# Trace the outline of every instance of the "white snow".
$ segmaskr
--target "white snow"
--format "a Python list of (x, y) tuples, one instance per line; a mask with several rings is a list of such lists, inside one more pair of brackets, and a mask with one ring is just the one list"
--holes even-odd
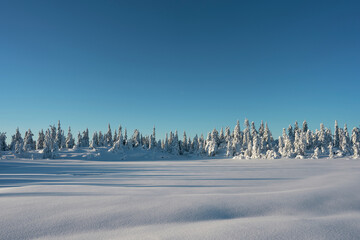
[(184, 160), (171, 161), (167, 160), (143, 161), (139, 158), (135, 161), (110, 161), (94, 158), (76, 160), (75, 154), (71, 159), (0, 159), (0, 239), (135, 239), (318, 239), (360, 239), (360, 160), (340, 158), (334, 159), (289, 159), (261, 160), (218, 159)]

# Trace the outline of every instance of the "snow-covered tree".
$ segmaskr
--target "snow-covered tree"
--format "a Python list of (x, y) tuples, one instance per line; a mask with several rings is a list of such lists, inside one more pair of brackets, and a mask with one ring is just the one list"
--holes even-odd
[(112, 146), (113, 144), (112, 132), (111, 129), (110, 124), (108, 124), (108, 130), (106, 134), (105, 135), (105, 141), (107, 146)]
[(217, 147), (216, 140), (212, 138), (212, 136), (209, 132), (207, 137), (205, 149), (208, 156), (215, 156), (215, 155), (217, 151)]
[(251, 137), (253, 137), (253, 136), (258, 134), (256, 129), (254, 121), (252, 121), (251, 124)]
[(303, 122), (302, 130), (305, 134), (308, 130), (308, 125), (305, 119)]
[(335, 148), (339, 148), (340, 144), (340, 131), (339, 129), (337, 120), (335, 120), (335, 124), (334, 139), (334, 146)]
[(260, 140), (256, 132), (256, 134), (255, 134), (254, 132), (252, 143), (252, 148), (251, 157), (255, 159), (261, 158), (260, 151)]
[(316, 147), (312, 156), (312, 158), (317, 159), (318, 159), (319, 155), (319, 151), (320, 151), (318, 147)]
[(39, 133), (38, 138), (36, 144), (36, 149), (39, 150), (43, 149), (44, 147), (45, 135), (43, 131), (43, 129), (41, 129), (41, 131)]
[(90, 147), (93, 148), (95, 148), (99, 146), (99, 142), (98, 133), (95, 131), (93, 134), (91, 144), (90, 142)]
[(83, 130), (83, 134), (81, 144), (82, 147), (89, 147), (89, 132), (87, 128), (84, 132)]
[(30, 151), (35, 149), (35, 145), (34, 141), (32, 137), (33, 137), (33, 134), (30, 129), (25, 133), (23, 149), (25, 151)]
[(80, 132), (78, 132), (77, 142), (76, 147), (82, 147), (82, 137)]
[(113, 143), (115, 143), (118, 139), (118, 135), (116, 130), (115, 128), (113, 139)]
[(294, 134), (297, 134), (295, 133), (299, 131), (299, 129), (298, 122), (296, 121), (295, 120), (294, 129)]
[(141, 140), (139, 131), (136, 129), (135, 128), (133, 135), (131, 139), (132, 139), (133, 148), (134, 147), (142, 146), (141, 145)]
[(105, 139), (103, 134), (102, 131), (99, 131), (98, 136), (98, 146), (101, 147), (105, 146), (106, 144), (105, 143)]
[(181, 154), (183, 154), (187, 152), (189, 152), (189, 146), (188, 144), (186, 132), (184, 130), (183, 137), (183, 141), (181, 143)]
[[(44, 146), (43, 153), (43, 158), (55, 158), (57, 155), (58, 150), (58, 146), (55, 141), (54, 132), (52, 127), (50, 130), (48, 129), (45, 134)], [(56, 136), (56, 133), (55, 134)]]
[(65, 141), (66, 147), (66, 148), (71, 149), (74, 147), (75, 143), (75, 141), (71, 132), (71, 128), (69, 126), (67, 137)]
[(303, 133), (299, 131), (296, 131), (295, 134), (294, 151), (295, 152), (297, 156), (295, 157), (299, 158), (302, 158), (305, 154), (305, 141), (303, 135)]
[(16, 134), (12, 136), (12, 138), (9, 149), (13, 151), (15, 150), (15, 146), (17, 142), (21, 143), (22, 145), (23, 141), (23, 138), (21, 136), (21, 132), (20, 134), (19, 128), (17, 128), (15, 133)]
[(329, 158), (332, 158), (330, 159), (334, 158), (333, 145), (330, 141), (328, 148), (329, 150)]
[(58, 125), (55, 137), (55, 141), (59, 149), (63, 147), (63, 136), (62, 132), (63, 133), (61, 128), (60, 119), (58, 122)]
[(2, 132), (0, 132), (0, 151), (5, 151), (7, 150), (6, 139), (6, 133)]
[(258, 132), (258, 133), (261, 139), (263, 137), (265, 129), (264, 127), (264, 123), (262, 119), (261, 122)]
[(23, 152), (23, 142), (21, 141), (17, 141), (15, 145), (15, 153), (18, 154), (22, 154)]
[(194, 154), (198, 154), (199, 148), (199, 142), (198, 135), (196, 134), (192, 142), (192, 150)]
[(234, 153), (233, 147), (231, 141), (228, 141), (227, 143), (226, 152), (226, 156), (229, 157), (233, 157)]
[(354, 144), (352, 148), (353, 150), (353, 158), (355, 159), (359, 158), (359, 144), (357, 143), (355, 144)]
[(293, 143), (295, 139), (295, 135), (293, 129), (291, 125), (289, 125), (288, 130), (288, 134), (289, 140)]
[(150, 149), (154, 149), (156, 146), (156, 140), (155, 125), (153, 128), (153, 132), (150, 137), (149, 148)]
[(341, 138), (340, 148), (342, 152), (345, 156), (350, 154), (351, 150), (350, 143), (350, 139), (347, 127), (347, 126), (345, 123), (344, 130), (340, 131), (340, 140)]
[(272, 144), (273, 140), (272, 135), (268, 127), (268, 125), (266, 122), (265, 127), (265, 128), (262, 139), (261, 138), (260, 143), (262, 143), (261, 149), (266, 153), (268, 150), (272, 150)]
[(220, 140), (218, 131), (214, 128), (212, 132), (211, 133), (211, 141), (212, 139), (215, 143), (217, 148), (220, 144)]

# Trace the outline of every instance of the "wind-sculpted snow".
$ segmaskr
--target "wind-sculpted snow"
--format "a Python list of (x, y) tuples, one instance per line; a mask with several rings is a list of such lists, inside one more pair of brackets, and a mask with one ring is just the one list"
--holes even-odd
[(161, 161), (107, 161), (59, 159), (54, 160), (0, 159), (0, 239), (204, 239), (358, 239), (360, 235), (360, 160), (339, 158), (338, 159), (276, 160), (240, 160), (228, 159)]

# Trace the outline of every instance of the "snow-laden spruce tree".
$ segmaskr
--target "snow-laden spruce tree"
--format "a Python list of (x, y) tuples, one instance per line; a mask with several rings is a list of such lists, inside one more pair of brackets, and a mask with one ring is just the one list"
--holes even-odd
[(345, 129), (340, 131), (340, 138), (341, 140), (340, 145), (340, 149), (342, 152), (343, 156), (350, 155), (351, 151), (350, 143), (350, 139), (346, 123), (345, 125), (344, 128)]
[(114, 131), (113, 139), (113, 143), (114, 143), (118, 140), (118, 136), (116, 128)]
[(296, 155), (296, 158), (298, 158), (302, 159), (305, 155), (305, 142), (303, 133), (300, 131), (296, 131), (295, 134), (294, 151)]
[(329, 157), (330, 159), (334, 158), (333, 146), (332, 142), (330, 142), (328, 147), (329, 151)]
[(215, 139), (217, 136), (217, 131), (215, 130), (216, 132), (214, 136), (216, 137), (214, 138), (213, 138), (211, 133), (209, 132), (207, 136), (205, 149), (208, 156), (215, 156), (215, 155), (217, 151), (217, 146), (216, 139)]
[(102, 131), (99, 131), (98, 136), (98, 146), (101, 147), (105, 146), (106, 144), (105, 143), (105, 139), (103, 134)]
[[(278, 152), (282, 157), (284, 154), (284, 146), (283, 139), (285, 139), (281, 136), (279, 136), (278, 141)], [(283, 130), (285, 130), (284, 128)]]
[(283, 136), (284, 143), (283, 152), (282, 156), (284, 157), (288, 157), (289, 158), (293, 156), (294, 148), (293, 142), (291, 140), (289, 136), (285, 134), (285, 136)]
[(156, 140), (155, 125), (153, 128), (153, 131), (150, 137), (149, 142), (149, 149), (155, 149), (156, 147)]
[(340, 144), (340, 131), (339, 129), (337, 120), (335, 120), (335, 125), (334, 136), (333, 143), (335, 148), (339, 148)]
[(181, 143), (180, 153), (183, 154), (187, 153), (188, 151), (189, 153), (189, 146), (188, 144), (186, 132), (184, 131), (183, 135), (183, 139)]
[(265, 127), (265, 128), (262, 139), (260, 141), (261, 145), (260, 150), (262, 150), (263, 153), (265, 153), (269, 150), (272, 150), (273, 148), (273, 140), (272, 135), (268, 127), (268, 125), (266, 122)]
[[(299, 126), (297, 121), (295, 121), (294, 128), (294, 134), (296, 134), (296, 132), (300, 131)], [(295, 137), (296, 137), (296, 136), (295, 135)]]
[(305, 119), (303, 122), (302, 130), (305, 134), (309, 129), (308, 130), (308, 125)]
[(89, 134), (88, 127), (84, 132), (83, 130), (83, 134), (81, 143), (81, 147), (89, 147)]
[(205, 140), (203, 134), (201, 134), (200, 138), (198, 140), (199, 149), (198, 150), (198, 154), (202, 155), (205, 154)]
[(265, 128), (264, 127), (264, 123), (262, 119), (261, 122), (258, 132), (260, 138), (262, 138), (264, 134)]
[(360, 142), (360, 129), (356, 127), (354, 127), (352, 131), (351, 141), (352, 145), (356, 145), (355, 144)]
[(77, 141), (76, 146), (77, 148), (82, 147), (82, 136), (80, 132), (78, 132)]
[(133, 147), (136, 147), (141, 146), (141, 139), (139, 131), (136, 129), (135, 128), (133, 135), (131, 139), (132, 139), (132, 143)]
[(6, 151), (7, 149), (6, 140), (7, 136), (6, 138), (6, 133), (2, 132), (0, 132), (0, 151)]
[(55, 142), (57, 145), (59, 149), (63, 147), (63, 136), (62, 132), (63, 133), (61, 128), (60, 119), (58, 122), (58, 125), (55, 137)]
[(287, 131), (288, 129), (288, 134), (289, 140), (293, 143), (295, 139), (295, 135), (293, 129), (291, 125), (290, 124), (288, 128)]
[(44, 147), (43, 151), (42, 149), (43, 157), (44, 158), (48, 158), (52, 159), (56, 157), (57, 155), (58, 150), (58, 146), (56, 142), (55, 143), (55, 138), (51, 135), (53, 135), (52, 132), (53, 129), (48, 129), (45, 134)]
[(317, 159), (319, 158), (319, 150), (320, 152), (319, 147), (316, 147), (312, 156), (312, 158)]
[(311, 131), (308, 128), (306, 132), (302, 131), (305, 133), (305, 148), (306, 150), (310, 150), (313, 149), (314, 145), (313, 147), (313, 140), (314, 138)]
[(98, 133), (95, 131), (93, 134), (92, 139), (90, 145), (90, 147), (94, 149), (98, 147), (99, 145), (99, 141), (98, 143), (99, 138), (98, 137)]
[(33, 134), (30, 129), (27, 131), (26, 131), (24, 139), (24, 143), (23, 148), (24, 151), (28, 151), (35, 150), (35, 145), (34, 141), (32, 137), (33, 137)]
[(246, 118), (244, 122), (245, 128), (243, 134), (243, 144), (242, 144), (245, 149), (248, 145), (250, 141), (251, 142), (250, 130), (250, 126), (248, 118), (247, 120)]
[(17, 142), (21, 143), (22, 145), (23, 141), (23, 138), (21, 136), (21, 132), (20, 134), (19, 128), (17, 128), (15, 133), (12, 137), (11, 143), (10, 144), (9, 149), (13, 151), (15, 150), (15, 146)]
[[(224, 134), (225, 141), (226, 143), (231, 141), (232, 139), (231, 138), (231, 134), (230, 129), (231, 128), (227, 127), (225, 129), (225, 136)], [(240, 128), (239, 131), (240, 133)]]
[(260, 149), (260, 140), (258, 135), (256, 134), (258, 133), (253, 133), (252, 140), (252, 147), (251, 158), (257, 159), (261, 158)]
[(197, 155), (199, 152), (198, 153), (199, 149), (199, 141), (197, 133), (193, 139), (192, 144), (192, 152)]
[(251, 124), (251, 138), (255, 135), (259, 134), (258, 133), (256, 129), (254, 121), (252, 121)]
[(352, 148), (353, 150), (353, 158), (355, 159), (359, 158), (359, 143), (355, 143)]
[(111, 129), (110, 124), (108, 124), (108, 130), (106, 134), (105, 135), (105, 141), (107, 146), (111, 146), (113, 145), (113, 141)]
[(38, 138), (36, 144), (36, 149), (39, 150), (43, 149), (44, 147), (45, 134), (44, 133), (42, 128), (38, 135)]
[(18, 154), (22, 154), (23, 152), (23, 142), (21, 141), (17, 141), (15, 145), (15, 153)]
[[(239, 120), (238, 120), (236, 125), (234, 128), (232, 140), (231, 147), (232, 145), (232, 150), (229, 151), (229, 153), (232, 153), (232, 157), (234, 155), (240, 154), (242, 145), (242, 140), (240, 126)], [(247, 133), (246, 136), (249, 136), (249, 129), (247, 129), (246, 132)], [(227, 138), (230, 139), (227, 141), (231, 141), (231, 137)]]
[(124, 142), (122, 134), (121, 128), (119, 128), (119, 134), (116, 142), (114, 142), (113, 146), (108, 150), (111, 152), (122, 152), (124, 148)]
[(75, 141), (71, 132), (71, 128), (69, 127), (67, 136), (65, 142), (65, 144), (66, 148), (71, 149), (74, 147), (75, 143)]
[(219, 141), (220, 139), (219, 145), (222, 145), (222, 147), (225, 143), (225, 138), (224, 131), (223, 127), (222, 127), (219, 134)]
[(175, 134), (172, 139), (171, 146), (171, 153), (175, 155), (179, 155), (180, 153), (180, 149), (178, 136), (178, 132), (176, 131), (175, 130)]
[(231, 141), (229, 141), (227, 142), (226, 151), (226, 156), (229, 157), (233, 157), (234, 155), (234, 150), (232, 149), (234, 149), (232, 145)]

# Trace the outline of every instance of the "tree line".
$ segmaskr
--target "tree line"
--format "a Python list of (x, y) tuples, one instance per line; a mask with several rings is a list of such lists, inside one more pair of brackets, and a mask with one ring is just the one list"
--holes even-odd
[(231, 157), (248, 159), (253, 158), (260, 158), (271, 159), (284, 157), (289, 158), (318, 158), (323, 155), (330, 158), (348, 156), (359, 158), (360, 129), (356, 127), (352, 128), (351, 137), (345, 123), (344, 128), (339, 127), (336, 120), (334, 132), (320, 124), (320, 130), (310, 131), (305, 120), (300, 128), (298, 122), (284, 130), (281, 137), (274, 139), (267, 123), (261, 122), (259, 128), (255, 128), (255, 123), (245, 119), (243, 132), (238, 121), (232, 132), (229, 127), (219, 130), (215, 129), (207, 134), (206, 139), (202, 134), (191, 139), (184, 132), (181, 140), (177, 131), (167, 133), (164, 139), (156, 139), (155, 126), (151, 135), (145, 137), (136, 128), (132, 135), (128, 137), (127, 128), (123, 130), (121, 126), (113, 132), (109, 123), (107, 132), (95, 131), (90, 139), (88, 129), (77, 134), (76, 141), (69, 127), (66, 135), (59, 121), (57, 127), (52, 125), (44, 131), (40, 130), (36, 141), (33, 137), (34, 135), (30, 129), (26, 131), (23, 139), (18, 127), (9, 144), (6, 143), (6, 133), (0, 132), (0, 151), (12, 151), (17, 154), (25, 152), (38, 151), (46, 158), (56, 158), (60, 149), (92, 148), (107, 147), (109, 152), (119, 152), (136, 148), (148, 149), (150, 151), (161, 151), (176, 155), (195, 155), (214, 156), (221, 154)]

